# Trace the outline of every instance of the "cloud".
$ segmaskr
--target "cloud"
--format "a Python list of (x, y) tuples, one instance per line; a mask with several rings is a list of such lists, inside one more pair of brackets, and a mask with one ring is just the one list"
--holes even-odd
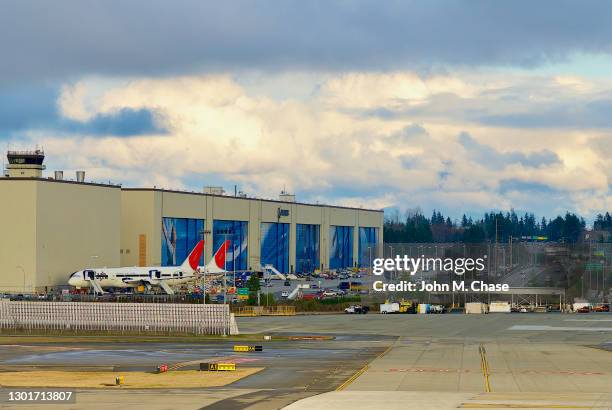
[(5, 136), (14, 132), (18, 131), (47, 125), (57, 118), (57, 111), (54, 104), (58, 94), (58, 88), (40, 85), (31, 85), (29, 86), (21, 86), (3, 87), (0, 91), (0, 135)]
[(578, 129), (601, 128), (612, 128), (612, 117), (610, 113), (612, 110), (612, 100), (608, 99), (598, 99), (589, 102), (579, 101), (568, 102), (566, 101), (561, 104), (555, 104), (551, 107), (547, 107), (543, 110), (539, 112), (525, 111), (517, 113), (497, 115), (485, 116), (480, 119), (483, 123), (496, 126), (523, 128), (574, 128)]
[(116, 136), (125, 137), (140, 135), (158, 135), (165, 134), (167, 130), (157, 124), (153, 111), (146, 109), (141, 109), (135, 110), (128, 108), (123, 108), (112, 114), (98, 114), (86, 121), (81, 122), (72, 120), (67, 120), (61, 121), (58, 125), (59, 130), (69, 133), (89, 135)]
[(527, 167), (539, 168), (560, 163), (560, 159), (555, 153), (549, 150), (543, 150), (535, 152), (527, 153), (512, 151), (503, 153), (498, 151), (487, 145), (479, 143), (467, 133), (464, 132), (459, 135), (459, 140), (467, 152), (468, 156), (478, 163), (494, 169), (501, 169), (514, 164), (520, 164)]
[[(163, 114), (147, 109), (133, 109), (124, 107), (106, 112), (87, 113), (83, 110), (75, 109), (76, 105), (67, 103), (71, 96), (73, 89), (63, 89), (59, 87), (43, 86), (15, 86), (0, 90), (0, 133), (6, 136), (17, 135), (34, 130), (44, 130), (56, 133), (98, 136), (120, 136), (124, 137), (147, 134), (152, 135), (159, 135), (167, 133), (162, 124), (163, 120)], [(86, 91), (80, 90), (81, 95)], [(68, 116), (63, 115), (68, 112)]]
[[(610, 203), (610, 162), (607, 148), (612, 141), (606, 129), (557, 129), (502, 127), (463, 119), (476, 112), (510, 113), (530, 107), (535, 113), (578, 97), (567, 89), (577, 83), (526, 75), (501, 76), (496, 72), (475, 74), (459, 71), (448, 75), (422, 76), (415, 73), (331, 73), (309, 80), (312, 89), (287, 98), (280, 93), (271, 97), (264, 86), (251, 90), (251, 81), (242, 84), (240, 75), (205, 75), (128, 78), (89, 77), (63, 85), (55, 99), (60, 108), (62, 121), (79, 126), (29, 130), (21, 144), (39, 143), (45, 147), (49, 169), (87, 169), (91, 178), (118, 181), (130, 186), (152, 186), (196, 190), (209, 184), (237, 185), (251, 195), (274, 198), (283, 187), (297, 193), (300, 200), (379, 208), (392, 206), (442, 209), (453, 217), (492, 208), (526, 210), (549, 216), (567, 210), (580, 210), (588, 216)], [(596, 100), (607, 84), (596, 82), (579, 93), (581, 101)], [(363, 115), (364, 110), (393, 109), (403, 114), (389, 117)], [(268, 84), (292, 83), (287, 73), (277, 81), (269, 77)], [(129, 129), (130, 138), (122, 138), (122, 129)], [(419, 92), (403, 92), (417, 84)], [(522, 89), (531, 89), (529, 97), (522, 97)], [(368, 97), (364, 90), (377, 90)]]
[(499, 2), (458, 0), (450, 3), (445, 1), (400, 1), (383, 3), (367, 1), (275, 1), (260, 3), (244, 0), (227, 2), (194, 0), (170, 2), (158, 0), (112, 1), (64, 0), (61, 8), (34, 0), (7, 0), (0, 7), (0, 48), (4, 64), (0, 65), (0, 81), (9, 82), (57, 79), (70, 80), (86, 75), (119, 76), (185, 75), (200, 72), (224, 72), (230, 70), (254, 69), (286, 71), (307, 70), (328, 71), (417, 70), (421, 72), (448, 66), (518, 66), (529, 67), (567, 60), (578, 53), (607, 54), (612, 53), (612, 28), (609, 23), (612, 5), (606, 1), (580, 2), (555, 0)]

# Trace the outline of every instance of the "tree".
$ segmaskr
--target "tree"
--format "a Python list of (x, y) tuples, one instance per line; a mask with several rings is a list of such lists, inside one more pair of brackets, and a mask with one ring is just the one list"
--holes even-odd
[(260, 284), (258, 276), (254, 274), (252, 274), (249, 278), (246, 283), (246, 286), (249, 290), (249, 292), (257, 293), (260, 289)]
[(485, 241), (485, 232), (481, 225), (471, 225), (464, 231), (463, 238), (463, 242), (470, 243), (480, 243)]
[[(400, 243), (455, 242), (459, 241), (474, 242), (496, 241), (506, 243), (511, 237), (518, 238), (522, 236), (547, 236), (549, 241), (565, 241), (574, 243), (580, 241), (586, 225), (584, 218), (572, 213), (567, 212), (564, 217), (560, 216), (549, 220), (543, 217), (538, 224), (534, 213), (526, 213), (520, 216), (513, 210), (509, 212), (487, 212), (481, 219), (469, 217), (464, 214), (459, 222), (459, 226), (451, 221), (450, 217), (444, 217), (441, 212), (434, 210), (430, 219), (424, 216), (419, 207), (406, 210), (404, 223), (389, 217), (385, 219), (384, 230), (385, 243)], [(592, 227), (597, 230), (605, 230), (612, 233), (612, 216), (608, 213), (597, 215)], [(611, 235), (604, 235), (604, 239)]]

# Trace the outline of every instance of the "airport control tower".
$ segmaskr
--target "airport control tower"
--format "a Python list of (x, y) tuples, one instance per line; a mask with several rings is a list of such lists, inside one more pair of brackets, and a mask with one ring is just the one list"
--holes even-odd
[(7, 157), (8, 163), (5, 172), (5, 176), (11, 178), (42, 178), (42, 172), (46, 167), (43, 163), (45, 156), (43, 150), (39, 149), (32, 151), (7, 151)]

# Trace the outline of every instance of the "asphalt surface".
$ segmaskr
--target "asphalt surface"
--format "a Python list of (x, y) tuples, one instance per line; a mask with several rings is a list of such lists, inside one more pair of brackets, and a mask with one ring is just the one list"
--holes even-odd
[[(183, 344), (135, 343), (71, 343), (0, 345), (0, 371), (33, 370), (108, 370), (124, 373), (129, 379), (129, 371), (153, 371), (158, 364), (180, 365), (182, 370), (198, 368), (198, 362), (219, 361), (236, 362), (238, 367), (265, 367), (256, 377), (247, 377), (227, 387), (206, 389), (205, 393), (187, 389), (138, 391), (134, 393), (147, 408), (156, 409), (177, 408), (172, 396), (178, 391), (187, 397), (198, 398), (181, 408), (235, 409), (240, 408), (281, 408), (301, 398), (332, 390), (381, 353), (386, 347), (368, 336), (361, 338), (352, 338), (341, 343), (331, 340), (262, 341), (263, 352), (237, 353), (233, 351), (233, 345), (250, 343), (225, 341)], [(78, 408), (104, 408), (134, 401), (125, 397), (133, 393), (117, 390), (78, 390)]]
[[(118, 406), (140, 409), (241, 409), (273, 409), (287, 406), (291, 409), (346, 408), (507, 408), (612, 407), (612, 314), (517, 313), (480, 315), (447, 314), (443, 315), (318, 315), (306, 316), (237, 318), (241, 333), (261, 333), (275, 335), (332, 335), (334, 340), (274, 340), (265, 343), (262, 353), (237, 354), (232, 351), (233, 342), (225, 341), (181, 344), (85, 343), (25, 344), (0, 347), (0, 371), (41, 367), (72, 369), (108, 367), (123, 371), (151, 368), (162, 362), (173, 363), (231, 357), (240, 366), (264, 367), (264, 371), (222, 388), (124, 391), (118, 390), (79, 390), (76, 406), (53, 406), (59, 408), (106, 408)], [(483, 371), (483, 355), (487, 370)]]

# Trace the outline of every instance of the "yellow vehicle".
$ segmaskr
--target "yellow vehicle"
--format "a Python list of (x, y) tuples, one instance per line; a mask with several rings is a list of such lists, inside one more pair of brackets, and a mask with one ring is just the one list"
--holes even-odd
[(362, 290), (366, 289), (362, 282), (353, 282), (351, 281), (349, 285), (349, 289), (354, 292), (358, 292)]
[(416, 304), (414, 302), (410, 301), (401, 300), (399, 303), (399, 313), (415, 313)]

